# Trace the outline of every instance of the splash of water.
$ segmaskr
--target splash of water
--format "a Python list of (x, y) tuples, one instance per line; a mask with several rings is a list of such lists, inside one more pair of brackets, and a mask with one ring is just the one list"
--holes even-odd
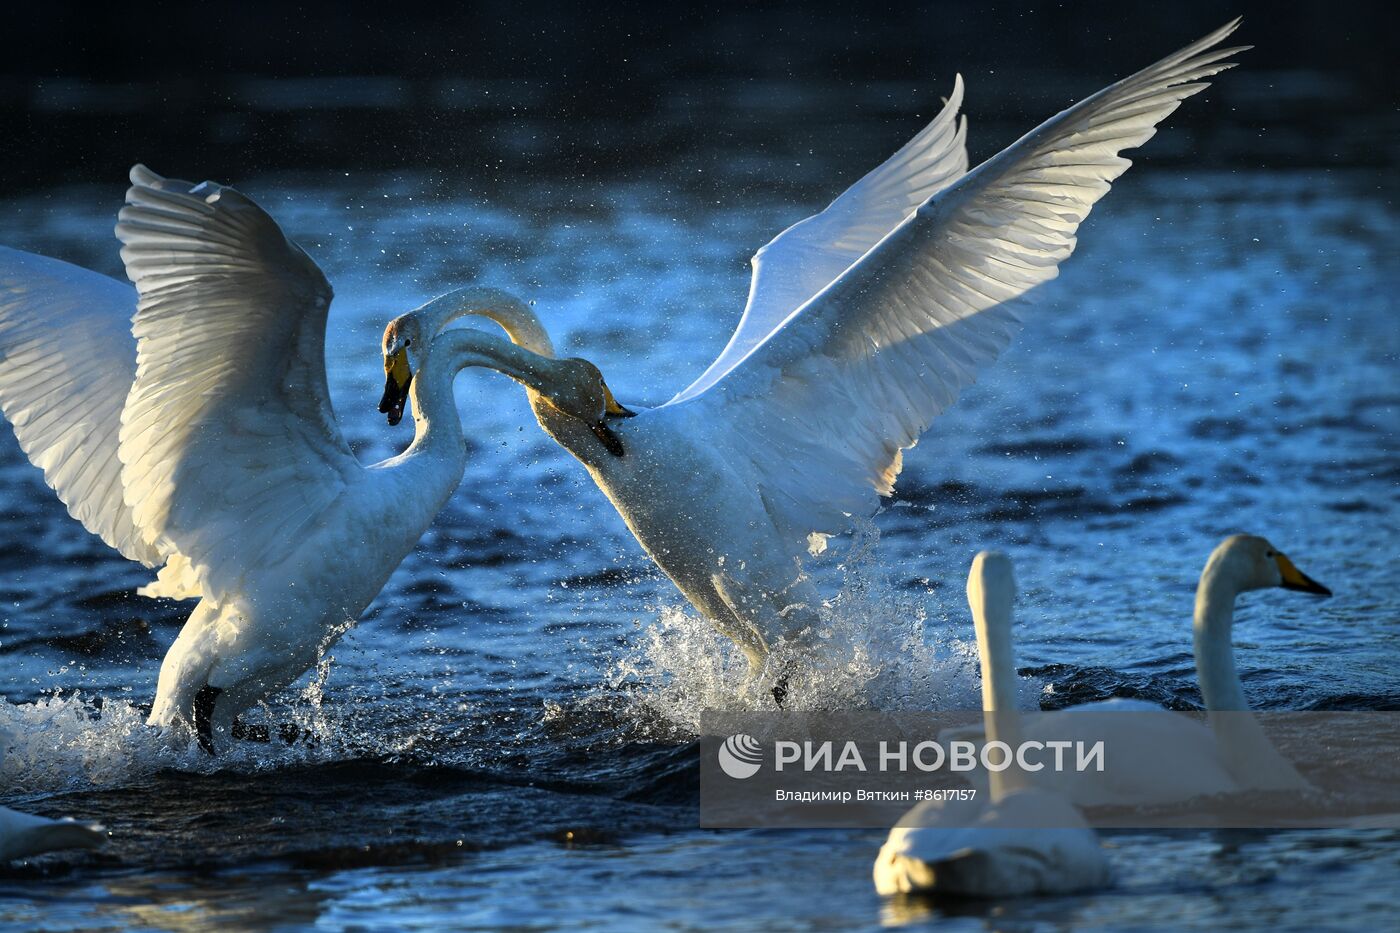
[[(841, 582), (838, 593), (819, 608), (818, 651), (797, 652), (781, 643), (774, 647), (774, 661), (790, 671), (786, 708), (796, 710), (850, 709), (911, 710), (981, 709), (980, 686), (975, 643), (965, 609), (931, 615), (923, 593), (895, 585), (877, 556), (880, 533), (872, 521), (860, 521), (840, 557), (833, 557)], [(697, 733), (704, 710), (775, 710), (769, 684), (750, 678), (746, 659), (734, 644), (687, 606), (661, 607), (656, 622), (614, 661), (607, 680), (610, 690), (628, 692), (639, 713)], [(1022, 705), (1033, 705), (1041, 684), (1028, 680), (1021, 685)]]
[(375, 755), (388, 756), (399, 751), (393, 740), (377, 740), (375, 730), (360, 728), (354, 701), (333, 706), (322, 702), (333, 659), (323, 652), (307, 685), (284, 702), (265, 702), (242, 717), (244, 726), (267, 733), (267, 741), (236, 740), (212, 757), (185, 736), (147, 726), (148, 710), (126, 700), (58, 692), (27, 704), (0, 703), (0, 794), (11, 797), (57, 793), (88, 788), (130, 786), (164, 769), (195, 773), (235, 772), (254, 773)]
[(200, 756), (207, 759), (194, 743), (174, 743), (159, 730), (146, 727), (146, 712), (128, 701), (100, 699), (78, 693), (54, 694), (31, 703), (21, 704), (0, 703), (0, 731), (6, 748), (0, 767), (0, 789), (7, 795), (61, 792), (90, 786), (121, 786), (162, 769), (213, 770)]

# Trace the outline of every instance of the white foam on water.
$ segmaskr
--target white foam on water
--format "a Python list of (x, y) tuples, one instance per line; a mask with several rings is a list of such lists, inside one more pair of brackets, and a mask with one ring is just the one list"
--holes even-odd
[[(949, 612), (931, 615), (924, 594), (892, 584), (877, 557), (879, 534), (872, 522), (861, 522), (839, 559), (841, 587), (819, 610), (818, 650), (799, 653), (781, 644), (775, 646), (769, 668), (790, 671), (784, 708), (799, 711), (871, 709), (893, 711), (981, 710), (980, 676), (971, 622), (959, 591), (956, 607), (945, 597)], [(640, 711), (696, 733), (704, 710), (776, 711), (771, 678), (751, 679), (746, 659), (736, 646), (689, 606), (660, 607), (656, 621), (644, 631), (642, 638), (616, 658), (608, 677), (612, 691), (628, 688)], [(1018, 692), (1021, 706), (1035, 709), (1042, 683), (1023, 678)]]
[[(79, 693), (57, 693), (26, 704), (0, 703), (0, 792), (7, 798), (136, 784), (160, 771), (171, 770), (207, 774), (226, 771), (253, 773), (397, 752), (394, 741), (354, 727), (355, 704), (328, 705), (321, 702), (332, 659), (323, 656), (305, 687), (283, 699), (263, 704), (242, 717), (252, 725), (266, 725), (272, 737), (268, 741), (236, 740), (229, 742), (213, 757), (185, 736), (146, 726), (147, 711), (127, 700), (92, 696)], [(298, 735), (315, 737), (311, 741), (280, 739), (280, 730), (289, 728)]]
[(52, 793), (88, 787), (124, 786), (162, 769), (215, 770), (197, 745), (183, 746), (145, 725), (146, 712), (126, 700), (101, 700), (78, 693), (55, 694), (27, 704), (0, 704), (0, 730), (7, 749), (0, 767), (0, 788), (6, 795)]

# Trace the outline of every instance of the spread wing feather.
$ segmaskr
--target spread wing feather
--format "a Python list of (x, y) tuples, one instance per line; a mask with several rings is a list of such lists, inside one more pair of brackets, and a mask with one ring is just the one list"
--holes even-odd
[(120, 447), (126, 500), (150, 546), (186, 555), (205, 593), (218, 601), (251, 571), (283, 560), (299, 544), (303, 532), (341, 493), (360, 467), (339, 431), (329, 399), (324, 362), (325, 319), (333, 292), (317, 266), (257, 204), (233, 189), (208, 182), (197, 185), (165, 179), (137, 165), (116, 230), (126, 268), (140, 295), (133, 330), (138, 343), (135, 382), (121, 418)]
[(131, 318), (136, 306), (136, 293), (129, 285), (61, 261), (0, 247), (0, 408), (12, 426), (21, 447), (77, 521), (127, 558), (153, 568), (165, 562), (161, 553), (144, 539), (123, 499), (118, 443), (121, 412), (136, 373), (136, 342), (131, 333)]
[(1006, 347), (1019, 324), (1011, 302), (1056, 276), (1059, 264), (1072, 253), (1079, 224), (1130, 163), (1119, 151), (1143, 144), (1181, 101), (1207, 87), (1203, 79), (1234, 65), (1226, 59), (1242, 49), (1213, 48), (1237, 27), (1239, 20), (1060, 113), (994, 157), (937, 192), (821, 292), (806, 303), (695, 402), (707, 408), (715, 443), (726, 443), (754, 461), (771, 514), (795, 544), (812, 534), (844, 531), (850, 514), (870, 514), (880, 495), (888, 495), (901, 468), (902, 450), (913, 445), (931, 422)]
[(884, 163), (859, 180), (820, 213), (789, 227), (755, 254), (749, 298), (738, 327), (720, 356), (695, 382), (674, 398), (678, 402), (698, 395), (719, 380), (799, 308), (842, 273), (932, 195), (966, 172), (968, 161), (965, 144), (966, 120), (957, 116), (963, 99), (963, 80), (957, 76), (952, 93), (937, 117)]

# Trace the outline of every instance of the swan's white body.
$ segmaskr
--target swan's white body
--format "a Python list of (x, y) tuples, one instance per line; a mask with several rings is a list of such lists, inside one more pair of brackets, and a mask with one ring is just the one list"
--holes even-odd
[[(106, 837), (101, 827), (94, 824), (79, 823), (71, 819), (55, 820), (26, 814), (0, 806), (0, 863), (62, 849), (81, 848), (96, 848), (104, 842)], [(3, 765), (6, 751), (7, 737), (0, 732), (0, 765)]]
[[(1102, 886), (1109, 881), (1109, 868), (1096, 834), (1063, 796), (1031, 785), (1026, 774), (1015, 767), (993, 774), (990, 790), (969, 801), (928, 801), (915, 806), (892, 831), (874, 863), (874, 882), (880, 894), (934, 892), (983, 897), (1068, 893)], [(1020, 718), (1015, 708), (1015, 677), (1011, 633), (1011, 609), (1014, 587), (1010, 561), (1003, 555), (984, 552), (975, 558), (967, 586), (976, 627), (982, 672), (986, 733), (1014, 748), (1022, 741)]]
[[(736, 456), (736, 445), (712, 443), (703, 404), (642, 410), (636, 416), (611, 424), (626, 452), (622, 457), (611, 456), (573, 423), (546, 409), (539, 419), (547, 431), (580, 459), (648, 555), (668, 574), (689, 601), (744, 650), (757, 669), (775, 641), (800, 633), (810, 625), (821, 597), (799, 567), (798, 550), (768, 509), (760, 471), (748, 457)], [(539, 415), (544, 404), (537, 401), (534, 408)]]
[(70, 819), (56, 820), (26, 814), (0, 806), (0, 863), (64, 849), (83, 848), (95, 848), (103, 844), (106, 836), (99, 827), (74, 821)]
[(117, 229), (128, 274), (137, 288), (55, 260), (0, 248), (0, 403), (22, 447), (77, 520), (130, 559), (162, 570), (143, 595), (200, 599), (163, 662), (150, 723), (192, 725), (207, 748), (237, 713), (298, 678), (366, 608), (457, 486), (465, 465), (465, 444), (457, 415), (430, 417), (462, 365), (503, 365), (475, 351), (509, 343), (502, 337), (460, 331), (422, 375), (416, 438), (406, 453), (374, 466), (360, 465), (339, 432), (326, 387), (323, 339), (331, 289), (318, 268), (256, 204), (231, 188), (166, 180), (138, 165)]
[[(818, 214), (788, 229), (754, 256), (751, 294), (738, 328), (721, 355), (696, 381), (662, 406), (605, 424), (624, 454), (609, 450), (605, 435), (531, 395), (542, 427), (585, 465), (646, 551), (697, 608), (742, 647), (757, 670), (774, 642), (809, 627), (818, 596), (798, 567), (803, 555), (875, 509), (901, 470), (902, 454), (1009, 341), (1018, 324), (1011, 302), (1050, 279), (1074, 248), (1077, 228), (1129, 162), (1117, 153), (1146, 141), (1183, 99), (1207, 87), (1201, 79), (1227, 68), (1234, 49), (1213, 48), (1236, 27), (1234, 23), (1063, 112), (969, 173), (959, 78), (941, 114), (907, 145)], [(386, 333), (386, 357), (403, 348), (400, 332), (431, 336), (463, 313), (495, 318), (523, 348), (549, 357), (554, 351), (537, 318), (519, 301), (473, 308), (453, 294), (401, 318)]]
[[(1310, 785), (1271, 743), (1250, 711), (1234, 663), (1231, 640), (1234, 601), (1241, 592), (1280, 585), (1321, 594), (1326, 590), (1303, 575), (1263, 538), (1239, 535), (1225, 539), (1211, 555), (1198, 583), (1194, 620), (1194, 646), (1196, 666), (1210, 725), (1146, 702), (1117, 699), (1075, 706), (1059, 714), (1024, 716), (1024, 734), (1028, 740), (1083, 742), (1086, 748), (1101, 740), (1112, 759), (1105, 771), (1057, 771), (1047, 768), (1034, 775), (1037, 786), (1053, 790), (1080, 806), (1150, 806), (1182, 802), (1202, 796), (1250, 791), (1306, 791)], [(939, 740), (982, 738), (965, 730), (948, 730)], [(979, 787), (986, 787), (986, 773), (980, 770), (971, 775)]]

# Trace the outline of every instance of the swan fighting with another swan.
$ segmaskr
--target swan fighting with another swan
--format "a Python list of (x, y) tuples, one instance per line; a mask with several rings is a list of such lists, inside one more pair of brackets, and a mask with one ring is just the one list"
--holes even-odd
[[(501, 291), (462, 289), (391, 322), (383, 339), (387, 391), (380, 408), (396, 423), (411, 396), (417, 430), (407, 451), (373, 467), (360, 464), (341, 435), (326, 386), (324, 342), (331, 287), (318, 267), (259, 206), (230, 187), (167, 180), (137, 165), (117, 229), (130, 286), (56, 260), (0, 249), (0, 404), (25, 452), (76, 519), (128, 558), (160, 571), (143, 595), (200, 599), (163, 662), (150, 722), (188, 728), (208, 751), (230, 730), (235, 715), (303, 674), (368, 605), (459, 483), (467, 454), (449, 386), (466, 365), (494, 368), (525, 384), (541, 426), (586, 466), (644, 548), (691, 602), (741, 647), (757, 675), (778, 641), (802, 648), (821, 600), (799, 561), (891, 493), (905, 450), (1007, 344), (1018, 322), (1009, 302), (1055, 276), (1089, 210), (1130, 163), (1117, 153), (1146, 141), (1182, 100), (1202, 90), (1238, 48), (1216, 49), (1239, 20), (1061, 113), (968, 173), (960, 78), (943, 112), (906, 146), (813, 217), (790, 228), (758, 252), (748, 306), (729, 345), (699, 379), (660, 408), (631, 410), (619, 404), (591, 362), (555, 358), (550, 338), (528, 306)], [(510, 338), (447, 327), (468, 313), (492, 318)], [(783, 702), (787, 671), (771, 671), (774, 697)]]
[[(462, 330), (440, 337), (441, 354), (420, 358), (418, 431), (405, 453), (373, 466), (360, 464), (341, 434), (327, 390), (324, 345), (331, 287), (318, 267), (257, 204), (230, 187), (169, 180), (137, 165), (116, 230), (131, 286), (57, 260), (0, 248), (0, 404), (23, 450), (76, 519), (125, 556), (160, 572), (142, 595), (200, 599), (163, 660), (150, 724), (190, 730), (209, 752), (228, 733), (235, 715), (302, 676), (367, 607), (434, 518), (462, 478), (467, 452), (456, 410), (436, 418), (432, 392), (464, 366), (482, 365), (507, 372), (514, 345), (499, 335)], [(574, 400), (589, 422), (602, 417), (603, 397), (586, 391), (558, 396), (560, 405)]]
[[(1110, 871), (1096, 834), (1066, 797), (1037, 785), (1012, 759), (1011, 767), (991, 773), (989, 794), (967, 800), (928, 800), (911, 809), (892, 830), (874, 862), (873, 877), (878, 892), (885, 895), (931, 892), (986, 897), (1071, 893), (1108, 884)], [(1016, 676), (1011, 628), (1015, 586), (1011, 560), (998, 552), (981, 552), (975, 557), (968, 579), (967, 594), (975, 625), (981, 670), (985, 734), (1013, 749), (1022, 744), (1022, 723), (1016, 708)]]
[[(976, 168), (968, 172), (960, 77), (941, 113), (903, 148), (817, 214), (786, 230), (754, 256), (750, 296), (738, 328), (718, 359), (694, 382), (661, 407), (620, 406), (591, 364), (552, 371), (553, 343), (527, 304), (502, 293), (466, 290), (446, 295), (392, 322), (384, 333), (385, 409), (394, 423), (431, 339), (459, 317), (476, 314), (496, 321), (545, 376), (528, 394), (542, 428), (584, 465), (650, 557), (700, 612), (745, 652), (753, 675), (765, 675), (780, 706), (786, 692), (787, 665), (766, 663), (776, 642), (808, 651), (821, 597), (801, 568), (801, 557), (876, 509), (880, 498), (891, 494), (905, 451), (1006, 346), (1019, 322), (1010, 302), (1056, 276), (1091, 208), (1130, 164), (1119, 151), (1143, 144), (1181, 101), (1208, 86), (1204, 79), (1234, 65), (1226, 59), (1243, 48), (1215, 48), (1238, 27), (1238, 20), (1062, 112)], [(597, 421), (550, 399), (602, 393), (606, 405)]]

